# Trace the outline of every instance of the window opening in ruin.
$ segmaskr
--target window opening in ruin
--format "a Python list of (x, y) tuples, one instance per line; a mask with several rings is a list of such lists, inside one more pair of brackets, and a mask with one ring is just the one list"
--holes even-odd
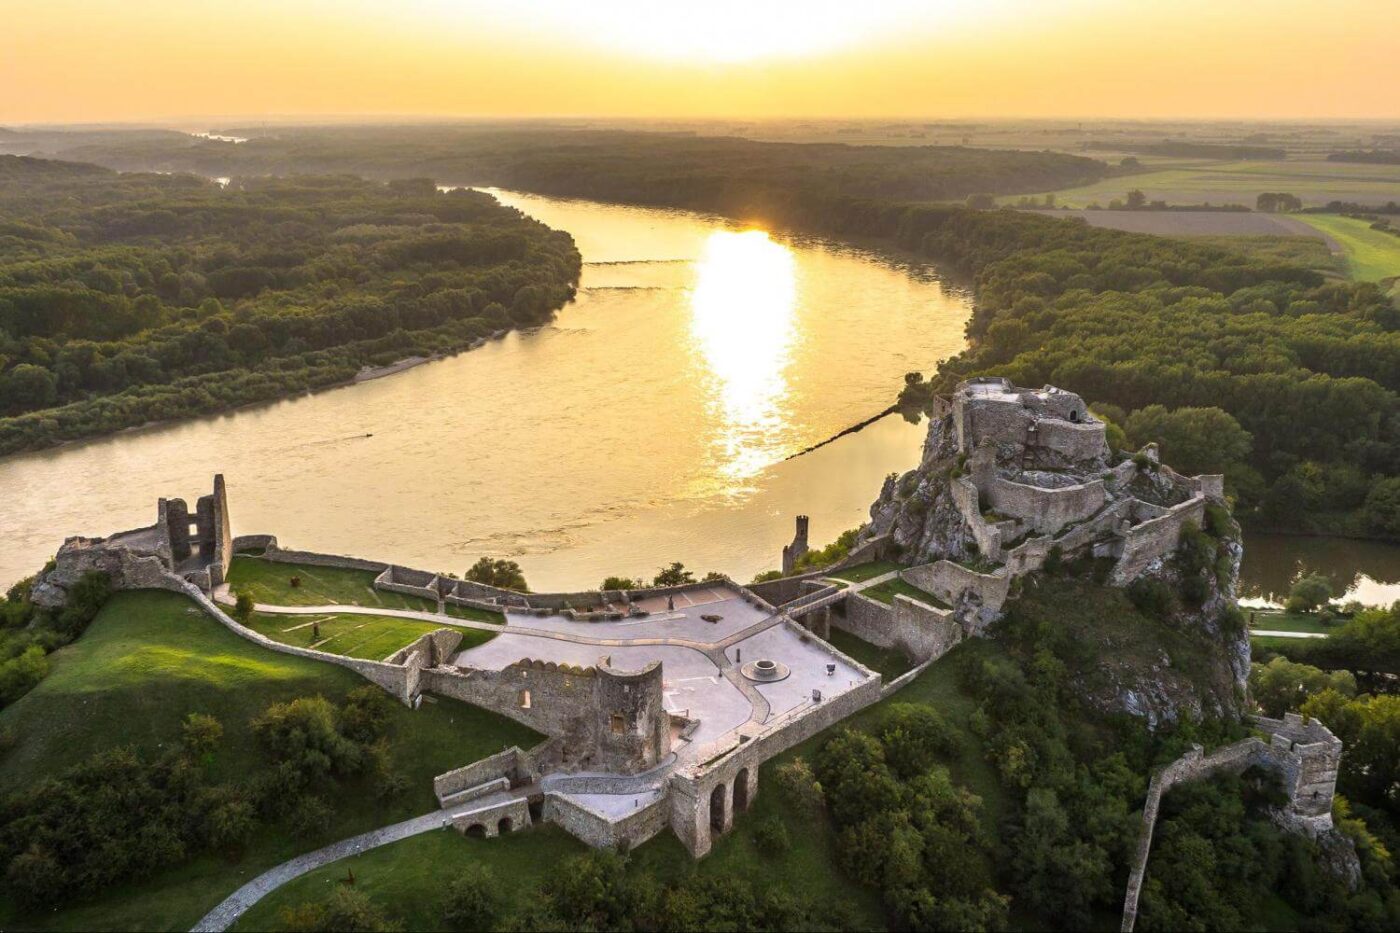
[(611, 730), (613, 734), (624, 734), (626, 730), (626, 721), (624, 716), (619, 714), (613, 714), (611, 717)]
[(529, 690), (522, 690), (519, 694), (519, 706), (523, 709), (531, 709), (531, 695)]

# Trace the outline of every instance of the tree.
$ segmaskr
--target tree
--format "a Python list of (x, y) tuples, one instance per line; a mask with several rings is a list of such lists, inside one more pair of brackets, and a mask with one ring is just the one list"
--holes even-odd
[(1385, 477), (1374, 482), (1367, 495), (1363, 508), (1363, 513), (1370, 528), (1389, 537), (1400, 537), (1400, 477)]
[(239, 592), (236, 597), (232, 615), (239, 622), (247, 625), (253, 614), (255, 605), (253, 598), (247, 592)]
[(644, 582), (638, 578), (634, 578), (618, 576), (607, 576), (600, 585), (599, 589), (604, 591), (641, 589), (645, 586)]
[(1127, 193), (1126, 200), (1126, 208), (1130, 210), (1139, 210), (1146, 206), (1147, 199), (1144, 193), (1138, 189), (1133, 189)]
[(1322, 573), (1314, 573), (1303, 576), (1292, 585), (1286, 607), (1289, 612), (1312, 612), (1327, 604), (1330, 600), (1332, 593), (1331, 581)]
[(468, 863), (450, 888), (443, 911), (443, 918), (450, 928), (468, 933), (485, 933), (496, 928), (504, 905), (504, 900), (499, 883), (489, 867), (476, 863)]
[(1123, 426), (1130, 443), (1137, 449), (1150, 442), (1159, 443), (1162, 461), (1185, 475), (1224, 473), (1227, 468), (1243, 460), (1251, 451), (1252, 437), (1232, 415), (1217, 407), (1186, 407), (1170, 410), (1159, 404), (1152, 404), (1134, 411)]
[(501, 559), (493, 559), (489, 557), (482, 557), (465, 573), (466, 580), (500, 588), (528, 592), (528, 587), (522, 570), (517, 562)]
[(685, 569), (682, 562), (674, 562), (668, 567), (662, 568), (653, 579), (653, 586), (676, 586), (695, 582), (693, 573)]
[(215, 716), (191, 712), (186, 716), (182, 729), (182, 744), (189, 754), (197, 758), (212, 754), (223, 736), (223, 726)]
[(0, 411), (18, 412), (48, 407), (57, 400), (57, 378), (52, 372), (43, 367), (21, 362), (0, 379)]
[(990, 194), (974, 194), (967, 197), (965, 203), (969, 209), (980, 210), (992, 209), (996, 206), (994, 196)]
[(1352, 697), (1356, 692), (1356, 681), (1354, 675), (1347, 671), (1328, 672), (1305, 664), (1295, 663), (1283, 657), (1276, 657), (1267, 664), (1253, 664), (1249, 680), (1250, 693), (1266, 715), (1276, 718), (1291, 710), (1296, 710), (1310, 698), (1324, 690), (1332, 690), (1343, 696)]

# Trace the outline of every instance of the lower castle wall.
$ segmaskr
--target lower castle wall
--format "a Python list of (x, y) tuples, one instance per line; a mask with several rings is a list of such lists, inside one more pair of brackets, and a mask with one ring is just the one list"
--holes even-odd
[[(371, 571), (381, 573), (390, 566), (386, 563), (345, 556), (323, 554), (315, 552), (282, 549), (278, 546), (274, 537), (272, 546), (267, 549), (261, 558), (271, 561), (337, 568)], [(235, 539), (235, 549), (237, 542), (245, 538)]]
[(852, 593), (845, 600), (845, 616), (832, 612), (830, 619), (832, 625), (878, 647), (898, 649), (913, 660), (920, 661), (945, 652), (961, 638), (961, 627), (953, 621), (951, 613), (901, 595), (897, 595), (890, 606), (856, 593)]
[(942, 560), (931, 563), (908, 568), (899, 573), (902, 579), (941, 598), (951, 604), (956, 604), (964, 593), (974, 593), (981, 605), (993, 611), (999, 611), (1006, 599), (1010, 588), (1011, 577), (1004, 569), (1001, 573), (983, 574), (969, 569), (953, 561)]
[(595, 848), (634, 848), (651, 839), (667, 827), (670, 811), (668, 795), (663, 793), (656, 799), (616, 822), (561, 794), (547, 794), (545, 800), (544, 819), (559, 825), (573, 836)]
[(1129, 529), (1124, 536), (1122, 554), (1114, 570), (1113, 582), (1121, 584), (1135, 579), (1152, 563), (1169, 555), (1177, 549), (1182, 530), (1187, 523), (1201, 524), (1204, 517), (1205, 498), (1197, 497), (1172, 508), (1163, 516), (1144, 522)]
[(1020, 519), (1028, 527), (1041, 532), (1055, 534), (1069, 524), (1084, 520), (1104, 506), (1106, 497), (1103, 480), (1096, 480), (1080, 485), (1055, 488), (1044, 488), (1014, 482), (999, 477), (988, 486), (987, 501), (998, 512)]

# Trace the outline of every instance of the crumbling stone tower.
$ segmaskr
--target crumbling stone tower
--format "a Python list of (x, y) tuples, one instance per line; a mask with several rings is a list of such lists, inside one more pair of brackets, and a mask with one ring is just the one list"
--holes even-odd
[(795, 523), (795, 534), (791, 544), (784, 546), (782, 554), (782, 569), (784, 577), (794, 574), (798, 560), (810, 550), (808, 540), (809, 517), (805, 515), (797, 515)]

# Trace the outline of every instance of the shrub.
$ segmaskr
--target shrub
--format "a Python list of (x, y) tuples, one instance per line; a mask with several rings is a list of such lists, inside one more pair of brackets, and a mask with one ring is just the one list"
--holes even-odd
[(444, 921), (451, 929), (471, 933), (484, 933), (496, 928), (504, 905), (504, 898), (496, 878), (489, 867), (476, 863), (469, 863), (450, 887), (442, 913)]
[(791, 843), (787, 828), (783, 820), (774, 814), (758, 822), (753, 831), (754, 842), (760, 852), (771, 857), (783, 854), (790, 849)]
[(798, 757), (778, 767), (774, 773), (776, 784), (784, 799), (797, 808), (810, 812), (820, 811), (824, 805), (823, 791), (805, 758)]
[(1127, 589), (1127, 595), (1135, 607), (1141, 611), (1162, 620), (1167, 620), (1177, 609), (1175, 594), (1167, 584), (1157, 578), (1141, 577), (1131, 583)]
[(1287, 607), (1290, 612), (1311, 612), (1328, 603), (1332, 594), (1331, 582), (1324, 574), (1312, 573), (1302, 577), (1291, 586)]
[(218, 719), (210, 715), (195, 713), (191, 713), (186, 716), (182, 728), (182, 743), (187, 752), (192, 756), (200, 758), (210, 755), (216, 748), (223, 735), (223, 728)]
[(324, 903), (307, 902), (293, 908), (285, 908), (278, 913), (279, 926), (292, 933), (386, 933), (401, 929), (401, 925), (390, 920), (383, 911), (364, 894), (350, 887), (338, 886)]
[(255, 602), (249, 594), (241, 592), (237, 594), (232, 614), (237, 621), (246, 625), (254, 612)]
[(931, 707), (904, 703), (895, 703), (890, 705), (880, 725), (878, 735), (884, 747), (885, 758), (898, 776), (909, 779), (925, 772), (941, 757), (949, 756), (958, 749), (958, 736), (939, 712)]
[(320, 797), (312, 794), (303, 794), (291, 810), (288, 822), (289, 828), (294, 835), (303, 839), (314, 839), (324, 835), (330, 824), (333, 817), (333, 812), (327, 803)]

